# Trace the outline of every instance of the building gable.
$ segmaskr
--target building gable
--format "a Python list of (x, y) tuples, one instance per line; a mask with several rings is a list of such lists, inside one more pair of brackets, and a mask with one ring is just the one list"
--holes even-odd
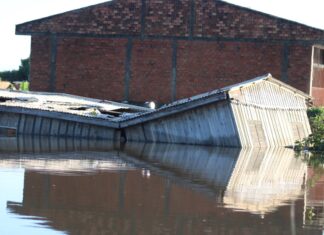
[(256, 80), (251, 80), (241, 83), (246, 85), (239, 86), (235, 85), (228, 92), (232, 100), (243, 104), (261, 107), (264, 108), (277, 108), (288, 109), (292, 108), (301, 109), (307, 109), (307, 102), (312, 98), (304, 93), (274, 78), (270, 74), (266, 77), (260, 78)]
[(221, 1), (210, 0), (206, 1), (190, 0), (163, 1), (153, 0), (116, 0), (88, 7), (17, 25), (16, 34), (51, 33), (58, 33), (100, 35), (132, 35), (151, 36), (197, 38), (232, 39), (303, 40), (324, 40), (324, 31), (249, 9)]
[(23, 34), (46, 33), (59, 33), (82, 34), (92, 34), (97, 35), (106, 34), (110, 34), (114, 35), (119, 34), (135, 34), (140, 32), (140, 24), (141, 2), (137, 0), (129, 0), (125, 1), (111, 1), (75, 10), (32, 21), (21, 24), (16, 26), (16, 34)]

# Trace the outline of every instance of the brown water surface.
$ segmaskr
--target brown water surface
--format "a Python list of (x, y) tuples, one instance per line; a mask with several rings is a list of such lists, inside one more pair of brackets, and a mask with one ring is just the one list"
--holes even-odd
[(283, 148), (267, 149), (242, 149), (179, 145), (131, 143), (121, 146), (101, 141), (94, 141), (48, 138), (33, 139), (27, 138), (2, 138), (0, 142), (0, 235), (13, 234), (73, 234), (77, 235), (108, 234), (139, 234), (143, 235), (168, 234), (186, 235), (217, 234), (288, 234), (322, 234), (324, 229), (324, 176), (320, 170), (307, 167), (306, 163), (295, 157), (292, 150)]

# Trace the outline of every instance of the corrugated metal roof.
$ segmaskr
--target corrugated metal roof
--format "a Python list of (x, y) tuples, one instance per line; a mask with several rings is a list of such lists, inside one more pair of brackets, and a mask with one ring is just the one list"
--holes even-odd
[[(143, 107), (120, 103), (110, 101), (87, 98), (79, 96), (65, 94), (36, 92), (27, 92), (5, 91), (0, 91), (0, 97), (13, 99), (12, 102), (4, 102), (0, 103), (1, 106), (16, 107), (65, 113), (96, 119), (102, 119), (103, 121), (115, 123), (120, 128), (135, 125), (139, 123), (160, 118), (166, 116), (192, 109), (204, 105), (228, 99), (228, 93), (233, 90), (253, 85), (266, 80), (272, 83), (274, 83), (306, 99), (310, 99), (311, 97), (303, 92), (296, 89), (272, 77), (271, 73), (262, 76), (229, 86), (173, 102), (165, 105), (155, 110)], [(100, 108), (107, 111), (121, 110), (125, 112), (118, 116), (111, 116), (103, 114), (98, 111)], [(82, 111), (82, 107), (86, 107), (86, 109)], [(131, 112), (127, 112), (127, 110), (134, 110)]]
[(1, 106), (25, 108), (30, 109), (71, 114), (81, 116), (98, 119), (103, 119), (109, 121), (119, 121), (118, 117), (112, 116), (106, 113), (123, 110), (121, 117), (122, 116), (133, 115), (137, 112), (144, 112), (151, 111), (151, 109), (143, 107), (103, 100), (95, 99), (72, 95), (55, 93), (35, 92), (23, 92), (4, 90), (0, 92), (0, 96), (3, 100), (0, 104)]
[[(198, 106), (205, 105), (212, 101), (214, 102), (224, 100), (228, 98), (227, 96), (228, 92), (237, 89), (250, 86), (263, 81), (268, 81), (277, 84), (282, 87), (286, 89), (307, 99), (312, 99), (309, 95), (286, 84), (272, 77), (270, 73), (239, 83), (222, 88), (211, 91), (187, 98), (183, 99), (167, 104), (152, 112), (139, 113), (133, 116), (125, 117), (122, 121), (121, 127), (137, 124), (140, 120), (135, 121), (136, 119), (143, 118), (142, 122), (165, 116), (170, 115), (170, 111), (173, 115), (175, 108), (179, 112), (185, 111), (179, 107), (186, 105), (187, 106), (185, 110), (188, 110), (194, 108)], [(190, 103), (194, 104), (195, 102), (200, 104), (192, 105), (191, 107)], [(217, 99), (212, 99), (213, 97), (215, 98), (220, 97)], [(161, 115), (156, 115), (158, 112)], [(155, 118), (153, 118), (155, 114)]]

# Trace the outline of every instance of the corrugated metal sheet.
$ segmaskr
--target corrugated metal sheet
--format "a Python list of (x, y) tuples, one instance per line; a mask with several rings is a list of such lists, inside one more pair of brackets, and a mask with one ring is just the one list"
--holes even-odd
[(238, 135), (234, 118), (228, 100), (207, 105), (194, 109), (168, 116), (162, 119), (155, 120), (131, 127), (125, 129), (127, 140), (132, 141), (159, 142), (166, 143), (191, 144), (227, 146), (235, 147), (236, 146), (240, 146), (240, 142)]
[(300, 95), (291, 90), (287, 89), (279, 84), (272, 81), (263, 81), (262, 83), (258, 83), (251, 86), (244, 87), (233, 93), (234, 94), (229, 93), (231, 98), (231, 105), (235, 119), (237, 124), (242, 146), (282, 146), (293, 145), (296, 140), (299, 140), (309, 135), (311, 132), (306, 112), (307, 106), (306, 107), (305, 97)]

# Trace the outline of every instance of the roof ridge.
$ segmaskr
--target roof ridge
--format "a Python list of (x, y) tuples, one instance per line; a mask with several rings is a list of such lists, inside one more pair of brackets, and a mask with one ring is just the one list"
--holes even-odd
[[(271, 14), (247, 7), (238, 5), (228, 2), (225, 0), (210, 0), (208, 1), (212, 1), (225, 4), (243, 10), (254, 13), (270, 18), (285, 22), (286, 23), (297, 25), (318, 31), (323, 32), (324, 34), (324, 29), (319, 28), (301, 23), (296, 21), (285, 18)], [(36, 19), (34, 20), (24, 22), (16, 25), (16, 32), (18, 28), (23, 26), (27, 24), (31, 24), (41, 22), (47, 20), (70, 13), (77, 13), (78, 11), (82, 11), (93, 7), (97, 7), (103, 5), (112, 5), (121, 0), (109, 0), (111, 1), (107, 1), (100, 3), (94, 4), (87, 6), (59, 13), (45, 17)]]

